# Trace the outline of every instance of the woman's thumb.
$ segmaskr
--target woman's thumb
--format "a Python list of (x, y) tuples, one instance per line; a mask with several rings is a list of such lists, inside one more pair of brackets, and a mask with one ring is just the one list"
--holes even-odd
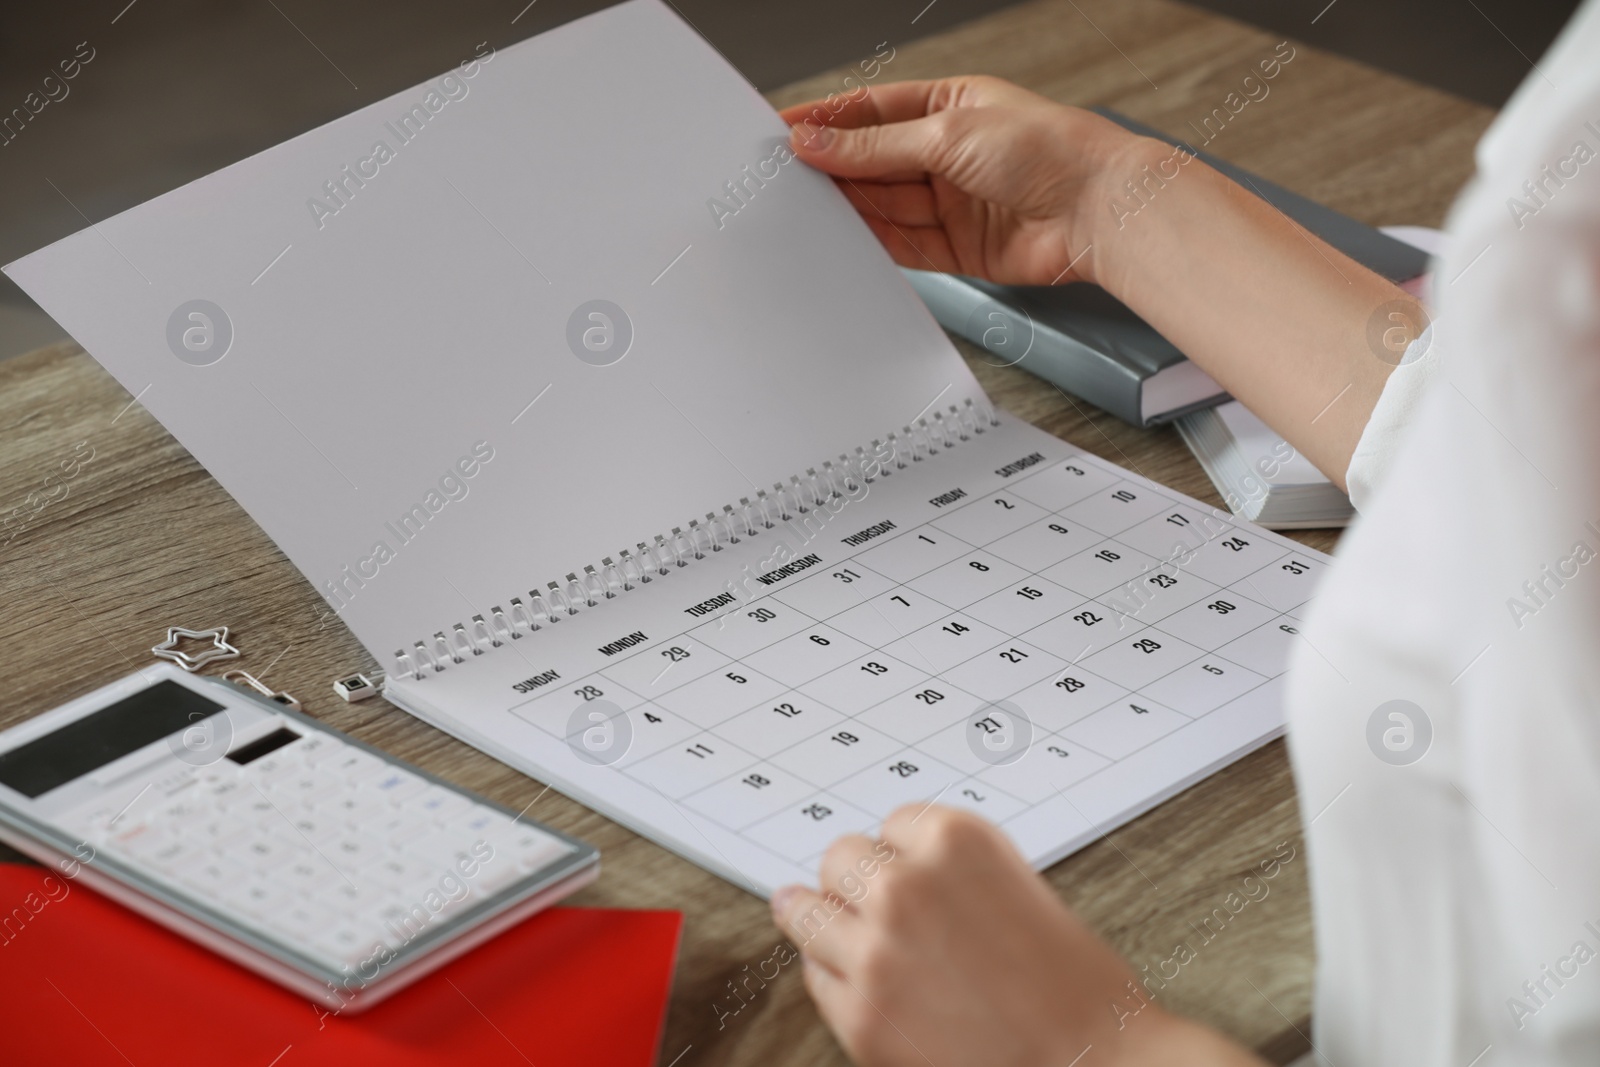
[(947, 125), (939, 114), (902, 122), (849, 128), (820, 126), (809, 120), (791, 127), (791, 146), (798, 157), (809, 164), (838, 177), (875, 179), (903, 173), (936, 170)]

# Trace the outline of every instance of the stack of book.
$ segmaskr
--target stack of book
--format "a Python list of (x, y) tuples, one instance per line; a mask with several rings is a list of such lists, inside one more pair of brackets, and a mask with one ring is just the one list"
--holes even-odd
[(1311, 463), (1239, 402), (1233, 401), (1188, 414), (1174, 421), (1177, 429), (1233, 513), (1269, 528), (1290, 529), (1346, 526), (1355, 513), (1349, 499)]

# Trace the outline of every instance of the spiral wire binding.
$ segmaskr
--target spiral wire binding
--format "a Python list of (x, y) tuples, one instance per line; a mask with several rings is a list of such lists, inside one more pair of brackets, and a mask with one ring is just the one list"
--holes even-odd
[[(869, 484), (966, 441), (1000, 423), (991, 407), (968, 400), (963, 407), (951, 405), (946, 412), (934, 412), (880, 441), (805, 472), (729, 506), (635, 546), (555, 582), (508, 600), (509, 608), (493, 605), (487, 618), (482, 613), (396, 651), (394, 677), (419, 680), (573, 616), (582, 610), (661, 578), (740, 541), (846, 495), (851, 483)], [(879, 472), (868, 475), (868, 466), (875, 461)]]

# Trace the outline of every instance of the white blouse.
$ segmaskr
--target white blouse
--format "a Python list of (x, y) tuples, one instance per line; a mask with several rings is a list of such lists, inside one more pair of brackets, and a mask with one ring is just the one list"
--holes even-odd
[(1392, 377), (1352, 462), (1348, 479), (1361, 516), (1347, 533), (1295, 650), (1288, 687), (1291, 750), (1307, 837), (1318, 954), (1313, 1039), (1321, 1061), (1339, 1067), (1472, 1067), (1600, 1064), (1600, 0), (1588, 0), (1478, 145), (1477, 174), (1452, 211), (1449, 246), (1434, 275), (1435, 323)]

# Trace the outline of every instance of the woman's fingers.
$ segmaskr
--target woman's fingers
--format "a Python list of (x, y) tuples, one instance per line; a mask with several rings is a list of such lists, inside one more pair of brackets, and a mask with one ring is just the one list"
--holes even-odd
[(890, 122), (903, 122), (926, 115), (935, 99), (940, 82), (925, 80), (886, 83), (868, 88), (864, 95), (854, 96), (840, 94), (791, 106), (782, 110), (779, 115), (791, 126), (809, 121), (818, 126), (853, 127)]
[(829, 126), (814, 129), (804, 124), (791, 127), (790, 147), (800, 159), (835, 176), (884, 180), (885, 176), (921, 172), (940, 172), (944, 161), (952, 155), (957, 129), (967, 124), (955, 122), (956, 112), (942, 112), (908, 121), (848, 128)]
[(942, 227), (899, 227), (872, 212), (863, 214), (862, 218), (897, 265), (914, 269), (948, 273), (963, 273), (962, 266), (955, 254), (948, 235)]
[(838, 184), (852, 204), (863, 215), (876, 214), (886, 221), (896, 225), (916, 227), (941, 225), (932, 188), (927, 182), (840, 181)]
[(854, 963), (853, 949), (859, 940), (853, 936), (859, 925), (860, 917), (848, 909), (843, 898), (831, 893), (826, 896), (803, 886), (787, 886), (774, 893), (771, 903), (775, 923), (805, 956), (837, 972), (847, 971)]
[(858, 902), (865, 893), (866, 882), (877, 869), (874, 854), (875, 841), (860, 834), (848, 834), (837, 839), (824, 854), (819, 871), (821, 891), (835, 893), (850, 904)]

